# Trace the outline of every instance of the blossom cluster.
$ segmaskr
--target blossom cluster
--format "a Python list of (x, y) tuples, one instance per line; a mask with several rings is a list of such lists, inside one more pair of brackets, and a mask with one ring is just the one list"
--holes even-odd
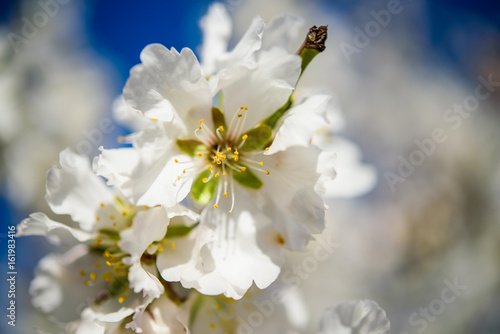
[[(201, 22), (204, 33), (200, 64), (194, 52), (186, 48), (180, 51), (157, 44), (147, 45), (140, 55), (141, 63), (132, 68), (122, 96), (115, 103), (116, 118), (130, 125), (135, 132), (120, 140), (127, 145), (114, 149), (100, 148), (101, 154), (92, 161), (67, 149), (60, 153), (60, 166), (54, 166), (47, 174), (47, 202), (54, 213), (71, 217), (72, 222), (66, 224), (55, 221), (42, 213), (34, 213), (18, 226), (18, 235), (45, 235), (51, 242), (71, 247), (63, 254), (50, 254), (42, 260), (30, 288), (34, 305), (63, 322), (68, 333), (118, 333), (129, 331), (148, 333), (246, 333), (244, 315), (250, 311), (248, 305), (260, 305), (255, 301), (266, 299), (268, 288), (278, 278), (284, 263), (284, 252), (302, 250), (325, 227), (325, 198), (335, 176), (335, 154), (324, 137), (329, 127), (329, 114), (336, 108), (330, 95), (296, 92), (297, 82), (310, 61), (325, 48), (326, 27), (312, 27), (297, 54), (288, 52), (299, 33), (300, 19), (289, 15), (279, 16), (267, 24), (259, 16), (254, 19), (240, 41), (230, 50), (231, 21), (223, 5), (213, 5)], [(372, 301), (352, 301), (326, 310), (319, 329), (320, 333), (388, 333), (389, 324), (384, 312)], [(273, 333), (299, 330), (292, 302), (285, 302), (275, 313), (276, 320), (255, 331)], [(293, 299), (293, 291), (286, 291), (284, 299)]]

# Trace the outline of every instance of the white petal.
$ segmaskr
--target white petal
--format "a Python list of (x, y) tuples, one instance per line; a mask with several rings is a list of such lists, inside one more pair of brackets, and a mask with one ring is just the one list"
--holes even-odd
[(334, 307), (327, 308), (322, 316), (320, 328), (320, 334), (356, 333), (377, 334), (390, 334), (390, 323), (384, 310), (374, 302), (370, 300), (354, 301), (346, 302)]
[(272, 145), (266, 154), (273, 154), (293, 146), (301, 146), (306, 147), (310, 145), (314, 133), (319, 130), (327, 126), (326, 113), (331, 96), (326, 95), (314, 95), (307, 98), (291, 108), (284, 117), (281, 126), (279, 127)]
[(200, 112), (209, 110), (211, 103), (211, 95), (208, 83), (202, 75), (200, 66), (193, 52), (185, 47), (179, 54), (174, 48), (170, 50), (159, 44), (152, 44), (145, 47), (141, 54), (142, 64), (131, 69), (130, 75), (123, 92), (124, 99), (133, 107), (143, 112), (148, 117), (169, 122), (173, 119), (174, 115), (180, 116), (188, 124), (192, 125), (191, 121), (196, 122), (200, 118)]
[(371, 165), (362, 163), (362, 154), (360, 149), (355, 143), (340, 137), (333, 137), (331, 145), (324, 149), (330, 152), (336, 153), (337, 157), (335, 165), (335, 169), (338, 174), (334, 180), (329, 181), (325, 184), (326, 190), (326, 197), (331, 198), (353, 198), (365, 194), (373, 189), (377, 181), (377, 173), (375, 168)]
[[(133, 190), (133, 195), (137, 205), (145, 205), (150, 206), (163, 205), (166, 207), (172, 207), (184, 199), (190, 191), (192, 178), (178, 181), (178, 176), (183, 175), (182, 171), (189, 166), (182, 164), (191, 160), (186, 154), (181, 154), (176, 144), (177, 134), (178, 128), (173, 124), (161, 124), (160, 126), (148, 129), (144, 131), (134, 139), (134, 146), (138, 151), (140, 158), (140, 162), (136, 169), (134, 170), (130, 184)], [(181, 163), (175, 163), (176, 159)]]
[(254, 127), (257, 123), (269, 116), (282, 106), (288, 99), (294, 88), (300, 73), (300, 67), (301, 61), (299, 56), (289, 54), (281, 48), (274, 48), (270, 50), (259, 52), (259, 58), (256, 68), (240, 68), (241, 73), (227, 78), (221, 77), (220, 83), (224, 96), (224, 111), (229, 122), (235, 113), (239, 112), (241, 106), (248, 108), (248, 116), (247, 114), (244, 130)]
[(252, 68), (256, 67), (256, 52), (261, 48), (262, 42), (262, 38), (265, 25), (264, 21), (260, 16), (256, 16), (252, 21), (249, 27), (241, 39), (237, 44), (232, 51), (221, 57), (217, 64), (217, 70), (224, 68), (229, 72), (225, 75), (233, 76), (232, 72), (237, 71), (239, 67)]
[(106, 329), (103, 325), (96, 323), (95, 320), (98, 314), (94, 312), (91, 308), (86, 308), (82, 313), (82, 318), (80, 322), (76, 331), (76, 334), (104, 334)]
[(93, 229), (96, 223), (95, 216), (96, 211), (102, 202), (106, 203), (113, 200), (114, 195), (106, 186), (103, 181), (92, 172), (89, 160), (85, 157), (74, 153), (67, 148), (60, 153), (60, 160), (61, 168), (53, 166), (47, 174), (47, 190), (46, 199), (53, 212), (60, 214), (69, 214), (75, 222), (78, 222), (83, 230), (89, 231)]
[[(37, 267), (34, 280), (31, 282), (29, 290), (32, 300), (33, 305), (41, 309), (45, 312), (49, 312), (61, 321), (71, 321), (77, 319), (80, 315), (81, 310), (87, 305), (93, 302), (94, 298), (101, 292), (107, 290), (108, 283), (103, 280), (96, 280), (92, 286), (84, 286), (83, 281), (88, 278), (90, 271), (95, 271), (96, 275), (98, 276), (107, 270), (103, 265), (101, 269), (94, 268), (94, 263), (99, 262), (99, 257), (89, 251), (85, 245), (79, 244), (64, 254), (49, 254), (41, 260)], [(85, 270), (86, 277), (80, 276), (80, 270)]]
[(270, 175), (264, 177), (264, 187), (272, 201), (281, 211), (303, 224), (312, 233), (320, 233), (324, 226), (324, 217), (325, 207), (323, 199), (315, 190), (316, 184), (320, 177), (318, 170), (318, 163), (321, 151), (317, 148), (313, 146), (308, 148), (294, 147), (262, 158), (265, 168), (270, 171)]
[(124, 263), (131, 265), (129, 273), (129, 282), (135, 293), (142, 292), (157, 299), (164, 291), (164, 288), (155, 275), (155, 271), (144, 267), (141, 263), (141, 257), (150, 244), (154, 242), (163, 239), (166, 233), (169, 220), (163, 207), (156, 207), (136, 214), (132, 226), (120, 233), (121, 239), (118, 246), (124, 251), (132, 256), (124, 259)]
[(254, 282), (258, 288), (263, 289), (270, 285), (277, 277), (280, 271), (282, 259), (266, 247), (262, 248), (257, 237), (259, 229), (271, 224), (270, 220), (255, 210), (246, 209), (245, 205), (250, 205), (250, 199), (246, 200), (245, 195), (246, 189), (241, 189), (238, 185), (236, 189), (238, 202), (235, 206), (232, 214), (228, 214), (229, 203), (221, 202), (218, 210), (208, 206), (202, 214), (201, 224), (211, 225), (217, 238), (203, 247), (202, 251), (203, 267), (206, 273), (201, 278), (191, 284), (183, 282), (184, 287), (194, 287), (203, 294), (212, 295), (223, 294), (228, 298), (240, 299)]
[(187, 326), (189, 315), (189, 308), (183, 307), (179, 307), (163, 294), (160, 298), (152, 303), (148, 313), (143, 317), (142, 324), (143, 332), (147, 334), (168, 334), (185, 333), (189, 334), (189, 330)]
[(108, 149), (104, 149), (100, 146), (101, 154), (94, 159), (93, 166), (95, 173), (104, 177), (108, 180), (106, 184), (112, 185), (121, 191), (121, 192), (127, 199), (132, 200), (133, 198), (133, 190), (130, 186), (130, 181), (133, 172), (139, 161), (139, 156), (137, 151), (132, 148)]
[(202, 68), (205, 75), (210, 75), (216, 71), (217, 61), (226, 53), (230, 36), (231, 38), (232, 24), (231, 19), (224, 5), (220, 3), (214, 3), (209, 8), (207, 15), (202, 18), (200, 22), (200, 26), (203, 31), (203, 44), (201, 48), (201, 52)]
[(292, 42), (296, 41), (300, 33), (304, 26), (304, 20), (295, 16), (287, 14), (282, 14), (275, 17), (266, 25), (263, 38), (262, 46), (262, 50), (267, 50), (277, 46), (289, 51), (295, 52), (299, 44), (293, 46), (295, 50), (289, 50), (292, 46)]
[(93, 238), (93, 235), (87, 232), (72, 228), (64, 224), (50, 220), (44, 213), (32, 213), (29, 218), (24, 219), (17, 227), (17, 236), (23, 236), (34, 235), (45, 236), (52, 242), (56, 244), (60, 244), (64, 241), (68, 241), (68, 237), (73, 237), (71, 240), (75, 239), (80, 242), (84, 242)]
[(134, 309), (133, 321), (127, 324), (126, 324), (125, 328), (129, 328), (137, 333), (142, 333), (141, 322), (142, 324), (142, 318), (145, 310), (148, 305), (152, 302), (154, 298), (152, 297), (146, 297), (141, 303), (141, 304)]
[[(186, 236), (179, 238), (169, 238), (170, 246), (167, 245), (165, 250), (157, 255), (157, 266), (161, 275), (165, 280), (170, 282), (181, 281), (187, 281), (191, 282), (197, 280), (203, 273), (203, 269), (200, 255), (202, 247), (208, 242), (214, 240), (213, 232), (205, 226), (198, 226)], [(175, 246), (171, 245), (173, 241)]]
[(147, 117), (140, 111), (132, 107), (126, 102), (122, 96), (121, 96), (115, 100), (113, 104), (113, 115), (116, 120), (121, 124), (126, 126), (134, 131), (134, 132), (142, 130), (154, 124), (153, 120)]

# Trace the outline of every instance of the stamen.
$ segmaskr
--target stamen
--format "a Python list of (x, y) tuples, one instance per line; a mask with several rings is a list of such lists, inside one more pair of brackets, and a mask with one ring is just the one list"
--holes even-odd
[(235, 200), (234, 183), (233, 179), (230, 174), (230, 179), (231, 193), (231, 197), (232, 201), (230, 211), (229, 209), (228, 213), (231, 214), (234, 208)]

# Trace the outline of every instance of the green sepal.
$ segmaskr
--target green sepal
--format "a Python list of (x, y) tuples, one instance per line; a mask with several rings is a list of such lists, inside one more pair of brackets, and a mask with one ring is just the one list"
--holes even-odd
[(129, 284), (128, 281), (127, 276), (123, 276), (125, 277), (115, 277), (108, 287), (108, 290), (111, 297), (115, 297), (123, 293)]
[[(248, 137), (243, 144), (240, 149), (242, 151), (249, 152), (259, 150), (264, 148), (268, 144), (271, 139), (272, 135), (272, 128), (267, 125), (261, 125), (245, 133)], [(238, 145), (242, 142), (242, 138), (240, 136)]]
[(261, 180), (247, 167), (245, 171), (241, 172), (233, 172), (232, 174), (234, 179), (241, 185), (248, 188), (255, 189), (260, 189), (263, 184)]
[(191, 156), (195, 156), (199, 152), (201, 152), (209, 150), (209, 148), (201, 142), (196, 140), (177, 140), (177, 144), (180, 149), (185, 153)]
[(181, 225), (169, 225), (165, 237), (166, 239), (182, 237), (188, 234), (194, 228), (189, 226)]
[(223, 138), (224, 138), (227, 132), (227, 127), (224, 114), (222, 110), (221, 109), (217, 107), (213, 107), (212, 110), (212, 118), (214, 125), (214, 133), (216, 133), (217, 129), (221, 126), (223, 127), (224, 131), (219, 131), (219, 132)]
[(214, 195), (217, 188), (218, 179), (214, 177), (207, 182), (203, 182), (203, 179), (209, 177), (211, 173), (209, 170), (206, 170), (199, 174), (199, 175), (193, 183), (192, 185), (191, 192), (192, 198), (197, 202), (202, 205), (207, 205), (212, 199)]

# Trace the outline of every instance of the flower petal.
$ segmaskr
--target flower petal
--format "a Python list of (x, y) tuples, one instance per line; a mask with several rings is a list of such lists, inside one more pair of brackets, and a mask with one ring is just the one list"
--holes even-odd
[(121, 239), (119, 246), (123, 251), (131, 255), (130, 257), (123, 259), (124, 263), (131, 265), (129, 272), (129, 282), (135, 293), (142, 291), (146, 295), (157, 298), (164, 292), (163, 286), (156, 277), (155, 268), (148, 268), (142, 265), (141, 261), (141, 257), (149, 245), (164, 238), (169, 222), (165, 209), (161, 207), (157, 207), (137, 213), (134, 219), (132, 226), (128, 229), (124, 230), (120, 233)]
[(116, 121), (126, 126), (134, 131), (139, 131), (153, 125), (154, 121), (146, 116), (140, 111), (132, 107), (126, 102), (122, 96), (121, 96), (113, 102), (113, 115)]
[(198, 226), (186, 236), (179, 238), (173, 238), (169, 239), (170, 245), (162, 252), (157, 255), (157, 267), (161, 275), (166, 281), (173, 282), (179, 281), (181, 282), (186, 281), (190, 282), (195, 281), (201, 277), (203, 273), (203, 268), (200, 255), (201, 249), (206, 243), (214, 240), (213, 231), (204, 226)]
[(279, 221), (283, 221), (290, 218), (299, 222), (305, 226), (310, 233), (319, 233), (323, 230), (324, 226), (325, 205), (322, 197), (315, 190), (317, 182), (320, 178), (318, 171), (318, 163), (321, 155), (321, 151), (313, 145), (307, 148), (299, 147), (293, 147), (275, 154), (266, 156), (262, 158), (265, 168), (270, 171), (270, 175), (265, 178), (264, 186), (273, 203), (287, 216)]
[(230, 120), (238, 112), (241, 106), (248, 108), (248, 112), (243, 130), (248, 130), (283, 106), (288, 99), (294, 88), (300, 73), (300, 67), (301, 61), (299, 56), (289, 54), (284, 50), (280, 48), (272, 48), (274, 49), (259, 52), (257, 66), (254, 68), (240, 68), (240, 74), (229, 77), (221, 77), (219, 84), (222, 89), (224, 96), (224, 111), (226, 115), (226, 119)]
[(377, 180), (377, 174), (376, 169), (372, 166), (361, 162), (362, 158), (362, 154), (360, 149), (355, 143), (340, 137), (333, 137), (329, 146), (323, 148), (329, 152), (336, 152), (337, 157), (335, 169), (337, 170), (338, 174), (335, 180), (325, 183), (327, 198), (353, 198), (365, 194), (375, 187)]
[(295, 45), (293, 50), (289, 50), (292, 46), (292, 42), (296, 41), (304, 25), (304, 19), (288, 14), (282, 14), (275, 17), (266, 25), (263, 37), (262, 50), (268, 50), (274, 47), (280, 47), (293, 53), (299, 48)]
[(271, 221), (265, 216), (258, 213), (254, 206), (253, 201), (248, 196), (247, 190), (239, 186), (235, 188), (237, 201), (232, 214), (226, 213), (230, 205), (229, 201), (222, 201), (217, 210), (209, 206), (202, 212), (200, 224), (208, 226), (213, 230), (217, 239), (203, 246), (201, 255), (203, 263), (204, 275), (195, 282), (182, 282), (184, 287), (194, 287), (203, 294), (212, 295), (223, 294), (228, 298), (240, 299), (254, 282), (258, 288), (263, 289), (270, 285), (278, 276), (282, 262), (281, 256), (273, 252), (271, 247), (261, 247), (258, 238), (259, 231), (270, 225)]
[(279, 127), (274, 140), (269, 150), (265, 154), (269, 155), (286, 149), (293, 146), (301, 146), (306, 147), (310, 145), (314, 133), (319, 130), (327, 126), (326, 114), (331, 97), (327, 95), (312, 95), (291, 108), (284, 117), (281, 126)]
[(93, 235), (87, 232), (76, 229), (64, 224), (49, 219), (45, 214), (39, 212), (31, 214), (29, 218), (24, 219), (17, 227), (17, 232), (16, 236), (24, 236), (33, 235), (46, 236), (53, 244), (60, 244), (64, 241), (68, 241), (69, 236), (73, 237), (76, 241), (83, 242), (87, 241), (93, 238)]
[(102, 202), (108, 202), (113, 200), (114, 195), (106, 186), (103, 181), (92, 172), (89, 160), (85, 157), (77, 154), (68, 149), (64, 149), (60, 154), (60, 168), (55, 166), (48, 171), (47, 176), (47, 189), (46, 200), (53, 212), (59, 214), (67, 214), (71, 215), (72, 219), (80, 224), (80, 228), (87, 231), (93, 230), (96, 222), (95, 217), (95, 213)]
[(351, 301), (343, 303), (334, 307), (330, 307), (326, 309), (322, 317), (320, 327), (320, 334), (352, 333), (350, 332), (373, 334), (390, 334), (390, 323), (384, 310), (372, 300), (359, 300), (357, 301)]
[(210, 108), (211, 104), (211, 92), (207, 81), (202, 75), (200, 66), (193, 52), (185, 47), (179, 54), (174, 48), (170, 50), (159, 44), (150, 44), (144, 48), (141, 54), (142, 64), (138, 65), (131, 69), (130, 76), (124, 88), (123, 95), (125, 99), (132, 107), (142, 111), (148, 117), (168, 122), (173, 120), (174, 114), (178, 116), (194, 129), (195, 123), (200, 117), (200, 111)]

